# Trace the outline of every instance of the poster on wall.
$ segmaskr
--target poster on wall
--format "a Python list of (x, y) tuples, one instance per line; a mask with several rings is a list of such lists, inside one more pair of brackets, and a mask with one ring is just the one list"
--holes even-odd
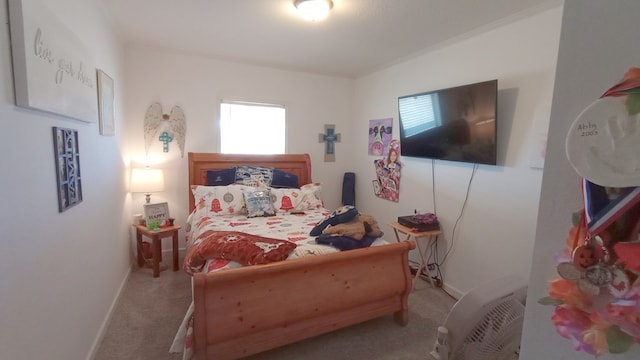
[(377, 179), (373, 180), (374, 194), (378, 197), (395, 202), (399, 202), (400, 178), (402, 165), (399, 158), (400, 152), (400, 145), (398, 140), (396, 139), (390, 141), (385, 157), (374, 161), (374, 165)]
[(383, 156), (387, 154), (385, 150), (387, 149), (392, 137), (392, 118), (372, 120), (369, 121), (369, 132), (368, 155)]
[(38, 0), (8, 0), (9, 10), (10, 28), (16, 103), (19, 106), (57, 114), (87, 122), (97, 122), (98, 116), (96, 70), (91, 61), (89, 52), (76, 35), (61, 22)]

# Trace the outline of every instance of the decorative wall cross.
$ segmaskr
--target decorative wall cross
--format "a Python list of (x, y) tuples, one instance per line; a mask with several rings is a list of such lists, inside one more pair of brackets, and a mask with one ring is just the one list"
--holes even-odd
[(325, 133), (319, 134), (319, 143), (325, 142), (325, 153), (324, 162), (335, 162), (335, 153), (334, 142), (340, 142), (341, 134), (335, 132), (335, 124), (324, 124)]
[(163, 142), (163, 152), (169, 152), (169, 142), (170, 142), (174, 139), (168, 134), (169, 133), (165, 131), (164, 133), (163, 131), (159, 138), (160, 141)]
[(164, 144), (163, 151), (168, 153), (168, 142), (176, 140), (182, 156), (184, 156), (186, 129), (186, 120), (185, 115), (181, 107), (175, 106), (172, 108), (170, 114), (163, 114), (161, 103), (153, 103), (147, 110), (145, 114), (144, 127), (145, 153), (148, 154), (150, 148), (159, 134), (161, 134), (159, 138)]

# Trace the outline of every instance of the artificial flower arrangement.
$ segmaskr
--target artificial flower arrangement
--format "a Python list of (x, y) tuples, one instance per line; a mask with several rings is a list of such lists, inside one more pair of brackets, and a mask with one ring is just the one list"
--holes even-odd
[[(557, 271), (560, 277), (551, 281), (548, 290), (549, 296), (539, 300), (540, 304), (556, 306), (551, 319), (561, 337), (571, 340), (575, 349), (594, 355), (623, 353), (640, 343), (640, 241), (638, 237), (640, 230), (640, 103), (640, 68), (630, 68), (624, 76), (622, 81), (605, 92), (601, 99), (607, 101), (586, 109), (576, 120), (567, 138), (567, 154), (572, 165), (583, 178), (582, 184), (584, 208), (572, 216), (572, 225), (566, 240), (566, 246), (556, 257)], [(611, 116), (603, 116), (603, 105), (607, 111), (615, 113)]]

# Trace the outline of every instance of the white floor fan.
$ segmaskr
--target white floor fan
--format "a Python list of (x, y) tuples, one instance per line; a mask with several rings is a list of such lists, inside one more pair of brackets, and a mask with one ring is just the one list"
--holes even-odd
[(432, 358), (438, 360), (509, 360), (518, 358), (522, 330), (527, 284), (522, 278), (510, 276), (501, 278), (476, 288), (467, 293), (454, 304), (443, 325), (438, 328), (437, 340), (431, 353)]

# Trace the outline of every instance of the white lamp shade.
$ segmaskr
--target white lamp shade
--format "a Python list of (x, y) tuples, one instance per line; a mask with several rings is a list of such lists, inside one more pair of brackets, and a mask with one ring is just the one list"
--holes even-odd
[(130, 192), (139, 193), (150, 193), (164, 191), (164, 181), (162, 169), (142, 168), (133, 168), (131, 172)]

